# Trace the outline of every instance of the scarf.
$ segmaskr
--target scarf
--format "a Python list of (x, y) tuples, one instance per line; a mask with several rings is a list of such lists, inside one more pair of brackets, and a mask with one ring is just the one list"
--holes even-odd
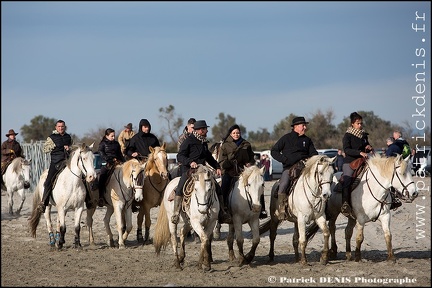
[(200, 141), (202, 142), (200, 143), (206, 143), (210, 142), (206, 139), (207, 138), (198, 134), (194, 131), (191, 133)]
[(358, 138), (362, 139), (363, 136), (365, 132), (364, 130), (354, 129), (353, 127), (349, 127), (346, 132), (347, 133), (351, 134)]

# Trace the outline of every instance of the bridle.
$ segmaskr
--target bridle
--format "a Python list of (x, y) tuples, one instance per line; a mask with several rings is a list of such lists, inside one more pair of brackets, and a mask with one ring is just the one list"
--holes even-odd
[[(323, 206), (325, 203), (325, 201), (323, 201), (322, 193), (323, 185), (329, 184), (329, 185), (333, 182), (331, 181), (324, 181), (321, 176), (320, 178), (319, 175), (321, 174), (318, 169), (319, 166), (324, 164), (317, 163), (314, 173), (314, 177), (315, 183), (318, 183), (317, 188), (319, 189), (316, 189), (318, 193), (314, 194), (314, 189), (307, 180), (307, 178), (302, 175), (300, 175), (304, 177), (303, 186), (303, 190), (306, 200), (307, 198), (308, 203), (313, 211), (317, 213), (318, 213), (322, 210)], [(310, 200), (306, 192), (306, 188), (305, 186), (306, 184), (309, 191), (310, 191), (312, 195), (315, 199), (319, 198), (319, 201), (314, 205)], [(332, 166), (328, 165), (329, 169)]]

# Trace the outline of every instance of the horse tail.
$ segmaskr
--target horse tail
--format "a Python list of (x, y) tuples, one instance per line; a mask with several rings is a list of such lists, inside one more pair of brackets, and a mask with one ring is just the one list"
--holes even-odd
[(157, 219), (155, 226), (155, 233), (153, 239), (154, 246), (156, 251), (156, 254), (159, 255), (161, 250), (161, 249), (166, 247), (170, 239), (170, 234), (169, 227), (168, 218), (164, 202), (166, 202), (162, 199), (158, 214)]
[(38, 208), (37, 210), (38, 205), (41, 201), (41, 198), (39, 190), (39, 185), (37, 185), (35, 190), (33, 194), (32, 213), (28, 220), (29, 229), (30, 233), (33, 238), (36, 238), (36, 233), (37, 227), (40, 221), (41, 213)]
[(306, 243), (308, 243), (312, 240), (316, 233), (319, 229), (319, 227), (315, 221), (314, 220), (311, 224), (306, 226)]

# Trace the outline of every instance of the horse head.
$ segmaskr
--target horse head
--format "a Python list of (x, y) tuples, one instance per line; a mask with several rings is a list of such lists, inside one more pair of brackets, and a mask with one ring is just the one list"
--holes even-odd
[(122, 167), (123, 171), (123, 181), (126, 185), (128, 189), (133, 189), (134, 193), (134, 199), (139, 202), (143, 200), (143, 190), (144, 180), (145, 176), (143, 172), (145, 171), (147, 163), (142, 163), (136, 159), (133, 158), (125, 162)]
[(197, 201), (198, 211), (202, 214), (207, 214), (209, 209), (212, 205), (213, 196), (216, 190), (216, 183), (214, 179), (213, 180), (213, 175), (210, 169), (200, 164), (197, 169), (196, 172), (192, 174), (193, 179), (194, 183), (194, 188), (196, 203)]
[[(326, 201), (330, 197), (331, 193), (331, 187), (334, 170), (332, 165), (336, 160), (337, 156), (330, 158), (326, 155), (315, 155), (308, 159), (305, 169), (303, 174), (305, 178), (307, 183), (309, 183), (311, 189), (316, 191), (312, 192), (316, 192), (315, 197), (320, 197)], [(315, 183), (316, 187), (313, 187), (313, 183)], [(311, 180), (312, 177), (315, 180)]]
[(26, 189), (30, 188), (30, 174), (31, 166), (30, 168), (31, 163), (31, 159), (24, 159), (24, 157), (21, 161), (22, 173), (24, 181), (24, 189)]
[(68, 161), (68, 166), (71, 171), (78, 177), (84, 176), (87, 182), (90, 183), (96, 179), (97, 175), (94, 166), (94, 159), (95, 157), (90, 146), (87, 146), (84, 142), (80, 145), (74, 146), (72, 149), (71, 156)]
[(263, 176), (265, 171), (265, 167), (260, 168), (255, 165), (249, 166), (250, 167), (245, 166), (239, 180), (239, 184), (243, 185), (244, 191), (250, 205), (252, 212), (257, 213), (261, 212), (261, 204), (260, 200), (261, 196), (264, 192), (264, 178)]
[(417, 187), (414, 182), (412, 175), (410, 171), (409, 164), (410, 155), (404, 159), (401, 154), (396, 157), (391, 157), (388, 159), (394, 160), (394, 170), (391, 182), (391, 184), (400, 194), (400, 198), (406, 202), (412, 202), (418, 195)]
[(165, 149), (166, 147), (166, 143), (165, 144), (164, 142), (162, 146), (153, 148), (154, 147), (149, 147), (150, 153), (148, 161), (147, 161), (149, 164), (145, 170), (151, 173), (151, 170), (154, 169), (160, 175), (162, 179), (166, 180), (168, 179), (167, 160), (167, 154)]

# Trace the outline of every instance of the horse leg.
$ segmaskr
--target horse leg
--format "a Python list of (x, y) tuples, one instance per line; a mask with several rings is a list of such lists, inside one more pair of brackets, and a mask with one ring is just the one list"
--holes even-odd
[(184, 263), (185, 255), (185, 241), (187, 234), (190, 230), (190, 226), (186, 225), (185, 225), (181, 228), (180, 239), (180, 246), (179, 261), (182, 265)]
[(396, 262), (396, 258), (393, 252), (392, 245), (392, 236), (390, 228), (390, 214), (388, 214), (386, 215), (380, 219), (385, 238), (387, 248), (388, 258), (387, 256), (387, 261), (389, 261)]
[(110, 226), (110, 220), (114, 210), (113, 206), (109, 205), (107, 208), (106, 213), (104, 217), (104, 224), (107, 235), (107, 243), (108, 247), (112, 247), (116, 246), (114, 244), (113, 235)]
[(16, 212), (16, 214), (18, 214), (19, 215), (23, 207), (25, 200), (26, 200), (25, 191), (24, 189), (20, 189), (18, 192), (21, 198), (21, 201), (19, 206)]
[(179, 258), (178, 254), (178, 250), (177, 233), (177, 225), (170, 222), (169, 224), (169, 228), (171, 236), (171, 240), (170, 240), (175, 257), (174, 262), (174, 266), (179, 269), (182, 269)]
[(324, 248), (323, 248), (320, 260), (320, 263), (325, 265), (326, 264), (328, 263), (329, 242), (329, 238), (330, 234), (329, 229), (326, 223), (326, 220), (324, 216), (320, 216), (320, 217), (316, 219), (316, 222), (320, 228), (323, 233), (324, 239)]
[(229, 259), (230, 261), (234, 261), (236, 259), (235, 254), (233, 248), (234, 236), (235, 232), (234, 230), (234, 226), (233, 224), (229, 224), (229, 229), (227, 237), (227, 243), (229, 251)]
[(80, 231), (81, 229), (80, 222), (83, 210), (83, 207), (79, 207), (81, 208), (76, 209), (75, 213), (74, 226), (75, 233), (74, 244), (74, 248), (77, 249), (82, 248), (80, 241)]
[[(277, 216), (273, 215), (275, 214), (275, 211), (272, 211), (271, 214), (270, 227), (270, 231), (269, 235), (270, 241), (269, 260), (271, 262), (275, 261), (274, 260), (274, 245), (277, 233), (277, 228), (279, 220), (278, 220)], [(273, 204), (271, 207), (273, 208)]]
[(244, 254), (244, 238), (242, 230), (242, 225), (238, 223), (233, 224), (236, 225), (235, 231), (236, 231), (235, 235), (238, 249), (238, 263), (239, 267), (245, 264), (246, 264), (246, 262)]
[(364, 239), (364, 224), (362, 224), (358, 223), (356, 228), (357, 230), (356, 242), (355, 257), (355, 261), (358, 262), (361, 260), (361, 245)]
[(218, 220), (214, 230), (214, 237), (213, 237), (215, 240), (219, 240), (221, 235), (221, 230), (220, 232), (221, 226), (221, 225)]
[(125, 247), (123, 234), (127, 232), (125, 231), (124, 226), (124, 219), (122, 211), (123, 211), (125, 207), (124, 203), (117, 202), (117, 205), (114, 206), (114, 211), (116, 222), (116, 226), (118, 234), (118, 243), (119, 249), (124, 249)]
[(298, 223), (296, 222), (294, 222), (294, 226), (293, 241), (293, 246), (295, 254), (295, 262), (299, 262), (300, 260), (300, 256), (298, 246), (299, 248), (299, 232)]
[(144, 208), (141, 201), (141, 203), (140, 208), (137, 217), (137, 240), (139, 244), (144, 244), (144, 239), (142, 235), (142, 225), (144, 218)]
[(302, 265), (306, 265), (307, 264), (306, 251), (306, 244), (307, 246), (306, 238), (305, 227), (305, 223), (302, 218), (302, 214), (298, 216), (298, 222), (297, 220), (298, 225), (297, 228), (299, 236), (299, 244), (301, 252), (301, 257), (300, 261)]
[(259, 227), (259, 219), (255, 219), (257, 220), (253, 220), (253, 221), (250, 225), (253, 237), (252, 241), (252, 245), (251, 249), (247, 254), (245, 257), (247, 263), (253, 262), (252, 261), (255, 255), (257, 246), (260, 242)]
[(351, 253), (351, 246), (350, 244), (353, 233), (353, 231), (355, 224), (355, 220), (349, 217), (347, 225), (345, 229), (346, 248), (346, 260), (349, 261), (350, 261), (352, 256)]
[(331, 247), (329, 251), (329, 260), (330, 258), (332, 260), (337, 259), (337, 245), (335, 236), (336, 230), (336, 218), (330, 218), (328, 224), (331, 237)]
[(123, 236), (122, 238), (123, 240), (124, 245), (126, 241), (128, 237), (128, 236), (132, 230), (133, 227), (132, 222), (132, 208), (127, 208), (125, 212), (125, 221), (126, 229), (127, 230), (123, 231)]
[(63, 248), (63, 244), (65, 243), (65, 239), (66, 227), (65, 223), (66, 211), (61, 207), (57, 207), (58, 211), (57, 228), (57, 233), (56, 237), (58, 237), (58, 242), (56, 243), (57, 247), (59, 250)]
[(86, 224), (88, 229), (89, 237), (89, 244), (93, 246), (95, 245), (93, 231), (92, 227), (93, 223), (93, 216), (95, 212), (96, 208), (97, 207), (95, 207), (91, 209), (87, 209), (86, 216)]
[(145, 229), (144, 242), (146, 244), (151, 244), (149, 240), (149, 235), (151, 224), (150, 207), (145, 207), (144, 210), (145, 217), (144, 222)]
[(13, 215), (13, 193), (12, 188), (7, 188), (8, 202), (8, 211), (9, 215)]
[(211, 264), (209, 260), (209, 254), (210, 242), (206, 234), (205, 236), (201, 238), (201, 249), (200, 258), (199, 262), (201, 262), (202, 266), (200, 265), (204, 271), (208, 271), (211, 270)]
[(56, 238), (60, 239), (59, 238), (59, 235), (54, 236), (52, 224), (51, 217), (51, 207), (49, 204), (46, 208), (44, 215), (44, 216), (46, 220), (46, 225), (48, 230), (49, 236), (49, 241), (51, 248), (54, 248), (56, 245)]

